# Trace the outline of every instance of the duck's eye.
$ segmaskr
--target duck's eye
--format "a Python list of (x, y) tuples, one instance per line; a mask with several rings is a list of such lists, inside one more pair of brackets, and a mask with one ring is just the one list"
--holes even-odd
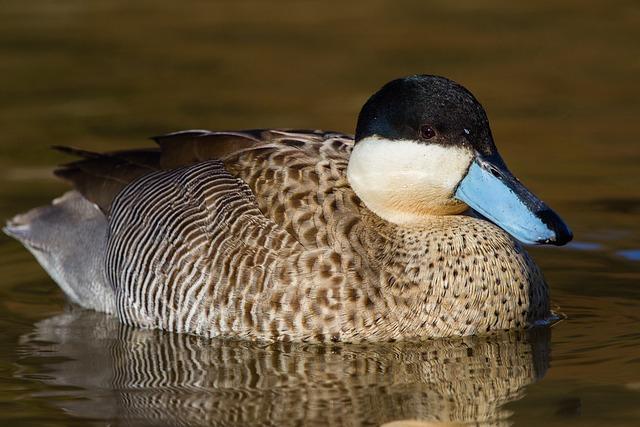
[(432, 126), (428, 125), (422, 125), (420, 128), (420, 137), (423, 139), (430, 139), (437, 135), (436, 134), (436, 133)]

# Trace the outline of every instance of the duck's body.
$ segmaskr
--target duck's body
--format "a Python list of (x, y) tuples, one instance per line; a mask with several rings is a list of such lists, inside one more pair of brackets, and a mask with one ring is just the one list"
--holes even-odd
[[(81, 153), (87, 160), (68, 165), (59, 174), (73, 181), (82, 195), (73, 192), (55, 204), (15, 218), (5, 230), (25, 243), (74, 301), (86, 307), (116, 313), (122, 321), (133, 325), (208, 336), (237, 337), (264, 340), (329, 341), (376, 341), (477, 334), (498, 330), (525, 327), (550, 316), (547, 286), (541, 273), (519, 243), (500, 228), (467, 212), (451, 212), (459, 202), (446, 201), (446, 214), (433, 207), (408, 210), (401, 196), (388, 206), (375, 202), (371, 191), (354, 192), (364, 182), (352, 154), (355, 139), (342, 134), (313, 131), (262, 131), (238, 132), (187, 131), (158, 138), (161, 150), (143, 150), (103, 155)], [(57, 221), (56, 230), (93, 237), (99, 263), (83, 261), (78, 244), (65, 248), (64, 262), (54, 246), (61, 238), (34, 238), (56, 211), (82, 211), (84, 220)], [(78, 292), (84, 278), (99, 291)], [(358, 142), (365, 152), (368, 142), (361, 137)]]

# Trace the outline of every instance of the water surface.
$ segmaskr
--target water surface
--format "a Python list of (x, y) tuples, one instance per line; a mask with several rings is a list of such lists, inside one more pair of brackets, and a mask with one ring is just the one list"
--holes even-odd
[(514, 174), (565, 217), (577, 237), (567, 248), (531, 248), (550, 284), (554, 306), (568, 317), (551, 328), (484, 337), (374, 346), (334, 346), (266, 345), (218, 341), (125, 327), (108, 317), (67, 306), (61, 293), (25, 250), (5, 236), (0, 238), (0, 424), (28, 426), (111, 425), (377, 425), (402, 420), (488, 425), (638, 425), (640, 418), (640, 148), (638, 129), (640, 110), (640, 7), (636, 1), (490, 2), (382, 0), (364, 2), (258, 1), (155, 1), (4, 0), (0, 6), (0, 218), (49, 201), (67, 187), (51, 177), (52, 166), (66, 159), (47, 148), (56, 143), (101, 150), (150, 145), (147, 136), (187, 128), (236, 129), (259, 127), (321, 128), (352, 132), (360, 105), (388, 79), (414, 73), (442, 74), (458, 80), (473, 91), (488, 111), (497, 145)]

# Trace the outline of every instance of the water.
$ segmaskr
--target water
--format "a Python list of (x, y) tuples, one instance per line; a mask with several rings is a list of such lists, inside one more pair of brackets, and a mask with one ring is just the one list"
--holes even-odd
[(490, 2), (399, 1), (325, 2), (86, 1), (5, 0), (0, 5), (0, 218), (49, 201), (67, 187), (49, 176), (53, 165), (66, 159), (48, 149), (49, 144), (65, 144), (100, 150), (152, 144), (145, 137), (185, 128), (309, 127), (352, 131), (359, 107), (372, 92), (388, 79), (417, 72), (443, 74), (462, 82), (474, 92), (487, 109), (498, 146), (511, 169), (572, 225), (577, 240), (566, 248), (531, 248), (550, 284), (554, 306), (568, 317), (551, 328), (491, 337), (362, 347), (345, 345), (327, 347), (207, 341), (192, 337), (126, 328), (108, 317), (66, 306), (61, 293), (25, 250), (3, 235), (0, 240), (0, 424), (28, 426), (111, 425), (377, 425), (403, 420), (489, 425), (637, 425), (640, 421), (640, 202), (638, 120), (640, 112), (640, 7), (636, 1)]

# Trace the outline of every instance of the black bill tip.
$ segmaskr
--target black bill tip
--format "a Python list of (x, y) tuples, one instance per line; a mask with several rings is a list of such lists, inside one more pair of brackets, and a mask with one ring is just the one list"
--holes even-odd
[(564, 221), (560, 217), (560, 216), (551, 209), (547, 208), (540, 211), (536, 212), (536, 216), (553, 232), (553, 237), (538, 241), (541, 244), (550, 244), (558, 246), (565, 245), (573, 239), (573, 234)]

